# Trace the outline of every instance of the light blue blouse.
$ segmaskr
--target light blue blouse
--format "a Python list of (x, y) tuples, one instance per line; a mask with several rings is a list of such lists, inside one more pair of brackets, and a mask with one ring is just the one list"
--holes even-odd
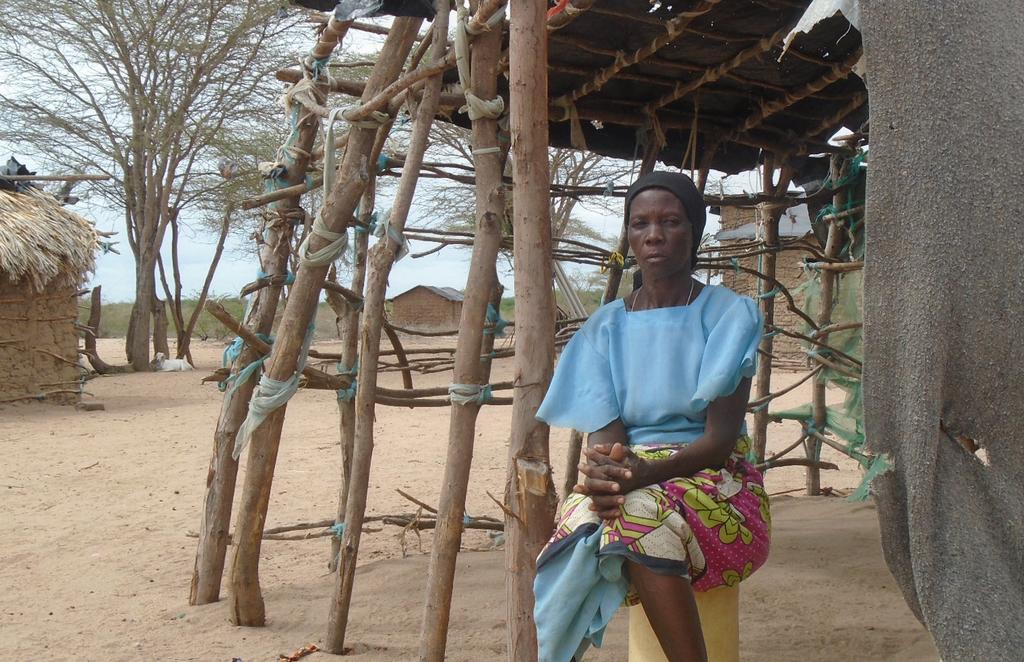
[(588, 433), (602, 428), (617, 418), (622, 418), (631, 444), (690, 443), (703, 434), (707, 407), (714, 399), (734, 393), (742, 377), (753, 377), (763, 321), (755, 302), (722, 286), (706, 285), (690, 305), (628, 312), (621, 298), (598, 309), (568, 343), (559, 360), (554, 376), (536, 417), (552, 426), (575, 429)]

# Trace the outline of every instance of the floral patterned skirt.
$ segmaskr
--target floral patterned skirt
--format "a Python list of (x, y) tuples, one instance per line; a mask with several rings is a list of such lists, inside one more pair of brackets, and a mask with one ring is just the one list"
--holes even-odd
[[(537, 560), (539, 565), (565, 547), (603, 526), (599, 555), (621, 555), (658, 573), (688, 577), (697, 591), (705, 591), (721, 586), (733, 586), (764, 564), (768, 554), (771, 522), (769, 500), (760, 474), (746, 458), (750, 448), (750, 438), (741, 437), (724, 468), (704, 470), (690, 477), (674, 479), (635, 490), (627, 494), (619, 518), (604, 523), (589, 508), (590, 498), (577, 494), (570, 495), (562, 504), (555, 533)], [(632, 450), (640, 457), (651, 460), (664, 459), (677, 450), (679, 446), (633, 446)], [(628, 600), (635, 604), (635, 595)]]

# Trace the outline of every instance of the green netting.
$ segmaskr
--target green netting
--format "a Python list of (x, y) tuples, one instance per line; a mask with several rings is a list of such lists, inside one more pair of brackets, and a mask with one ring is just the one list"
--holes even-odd
[[(851, 496), (851, 500), (861, 500), (867, 497), (870, 480), (889, 466), (885, 457), (874, 457), (864, 453), (863, 401), (861, 379), (851, 373), (860, 372), (841, 359), (839, 353), (863, 362), (863, 330), (858, 326), (829, 333), (827, 339), (828, 348), (809, 342), (802, 343), (809, 356), (820, 356), (845, 369), (839, 370), (822, 364), (817, 381), (842, 389), (846, 394), (843, 403), (826, 408), (825, 430), (815, 428), (811, 403), (780, 411), (770, 411), (771, 418), (801, 421), (809, 430), (830, 434), (842, 441), (838, 446), (866, 470), (863, 483)], [(821, 210), (813, 223), (826, 226), (825, 216), (847, 212), (840, 225), (844, 233), (840, 259), (849, 261), (862, 260), (864, 253), (864, 227), (862, 211), (850, 212), (863, 205), (866, 153), (861, 153), (851, 161), (846, 176), (835, 182), (827, 181), (826, 185), (834, 189), (847, 185), (848, 202), (840, 207), (829, 205)], [(835, 282), (831, 307), (831, 327), (862, 322), (863, 271), (852, 271), (838, 275)], [(811, 317), (816, 319), (822, 307), (821, 273), (807, 268), (804, 282), (791, 290), (798, 304)], [(811, 338), (817, 337), (814, 330), (808, 327), (801, 331)]]

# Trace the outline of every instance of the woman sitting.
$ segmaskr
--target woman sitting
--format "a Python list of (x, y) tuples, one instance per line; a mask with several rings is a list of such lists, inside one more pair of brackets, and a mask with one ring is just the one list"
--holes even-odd
[(691, 276), (706, 218), (703, 199), (690, 178), (679, 173), (655, 172), (640, 178), (626, 193), (625, 218), (630, 246), (642, 273), (642, 286), (627, 298), (607, 304), (594, 313), (566, 347), (537, 417), (551, 425), (590, 433), (581, 466), (582, 481), (562, 505), (555, 533), (538, 559), (536, 615), (541, 662), (577, 661), (590, 644), (600, 645), (603, 630), (624, 598), (641, 603), (669, 662), (696, 661), (707, 659), (693, 592), (737, 583), (763, 564), (769, 547), (770, 512), (760, 473), (746, 460), (750, 445), (745, 433), (744, 417), (763, 323), (755, 302), (720, 286), (702, 285)]

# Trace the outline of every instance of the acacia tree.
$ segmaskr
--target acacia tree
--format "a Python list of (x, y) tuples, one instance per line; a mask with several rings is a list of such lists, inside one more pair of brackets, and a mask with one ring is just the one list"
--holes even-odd
[[(190, 195), (183, 199), (182, 214), (172, 215), (169, 221), (170, 265), (166, 265), (162, 255), (157, 262), (160, 280), (176, 330), (176, 357), (191, 360), (190, 345), (192, 336), (210, 291), (213, 279), (224, 252), (228, 237), (233, 233), (237, 236), (258, 237), (257, 229), (265, 210), (245, 210), (242, 203), (265, 184), (258, 164), (274, 153), (280, 142), (281, 126), (272, 112), (254, 119), (253, 124), (223, 130), (208, 147), (208, 160), (216, 160), (215, 172), (196, 174)], [(212, 235), (216, 237), (214, 252), (191, 311), (186, 312), (181, 266), (181, 253), (188, 250), (188, 242), (192, 235)]]
[(110, 174), (112, 181), (95, 189), (108, 203), (124, 209), (126, 238), (136, 262), (136, 293), (126, 346), (128, 359), (136, 370), (148, 370), (151, 321), (156, 301), (156, 267), (166, 230), (209, 181), (203, 177), (212, 169), (211, 148), (223, 132), (268, 112), (270, 95), (274, 93), (271, 73), (284, 62), (283, 38), (292, 23), (274, 3), (246, 0), (6, 0), (0, 20), (0, 77), (9, 82), (0, 89), (0, 139), (36, 156), (54, 167)]

